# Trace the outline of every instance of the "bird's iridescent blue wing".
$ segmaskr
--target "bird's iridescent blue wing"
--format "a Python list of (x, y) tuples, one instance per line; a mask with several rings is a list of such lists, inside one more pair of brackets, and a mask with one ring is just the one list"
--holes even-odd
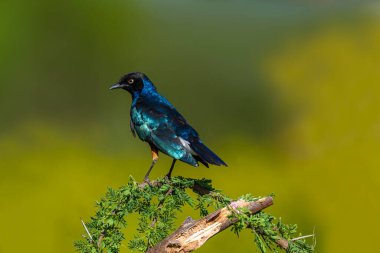
[[(188, 163), (197, 167), (197, 160), (207, 166), (208, 164), (221, 165), (226, 165), (221, 159), (206, 146), (202, 142), (199, 138), (198, 133), (188, 124), (183, 116), (163, 97), (159, 97), (159, 100), (151, 100), (147, 101), (141, 100), (135, 105), (139, 113), (138, 117), (141, 122), (139, 127), (135, 126), (135, 130), (140, 137), (140, 138), (153, 144), (162, 152), (174, 158)], [(132, 119), (134, 116), (132, 112)]]
[(140, 129), (144, 131), (145, 140), (153, 144), (162, 152), (174, 158), (188, 163), (194, 166), (197, 166), (197, 162), (192, 155), (186, 141), (181, 136), (177, 134), (177, 130), (187, 124), (185, 120), (174, 108), (169, 105), (160, 103), (145, 103), (141, 105), (135, 104), (139, 111), (142, 124), (141, 127), (135, 126), (135, 129), (138, 134)]

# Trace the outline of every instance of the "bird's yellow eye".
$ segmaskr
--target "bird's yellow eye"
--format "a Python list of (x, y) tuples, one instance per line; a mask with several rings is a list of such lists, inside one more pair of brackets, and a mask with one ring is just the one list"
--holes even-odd
[(130, 84), (134, 83), (134, 79), (129, 79), (128, 82)]

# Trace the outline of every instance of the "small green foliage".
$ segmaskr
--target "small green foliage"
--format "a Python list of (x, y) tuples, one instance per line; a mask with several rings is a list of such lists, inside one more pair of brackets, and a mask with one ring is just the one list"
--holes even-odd
[[(75, 242), (76, 249), (82, 253), (117, 253), (124, 238), (121, 230), (127, 226), (126, 218), (133, 213), (139, 214), (137, 232), (127, 246), (132, 250), (144, 252), (162, 240), (176, 229), (175, 224), (177, 215), (186, 204), (199, 212), (201, 217), (207, 215), (210, 211), (214, 211), (228, 205), (232, 200), (211, 186), (211, 180), (205, 179), (195, 179), (179, 177), (172, 178), (170, 181), (166, 179), (159, 179), (151, 185), (147, 184), (143, 185), (138, 184), (131, 176), (129, 182), (124, 186), (116, 190), (109, 188), (105, 196), (96, 205), (98, 209), (95, 215), (85, 225), (90, 235), (86, 235), (84, 240)], [(305, 253), (312, 252), (314, 248), (302, 240), (291, 241), (297, 229), (296, 225), (285, 225), (279, 220), (276, 224), (274, 216), (261, 212), (253, 215), (246, 209), (232, 209), (233, 213), (230, 218), (237, 220), (232, 227), (232, 231), (238, 234), (244, 229), (248, 228), (252, 230), (255, 236), (255, 241), (259, 249), (264, 253), (269, 249), (276, 253), (278, 248), (276, 242), (280, 237), (289, 241), (287, 252), (298, 253)], [(248, 194), (240, 198), (248, 201), (254, 201), (259, 199)], [(196, 194), (191, 194), (190, 189)]]
[(269, 249), (273, 252), (278, 252), (278, 246), (277, 241), (282, 238), (288, 240), (289, 246), (286, 252), (299, 253), (308, 253), (314, 251), (314, 245), (307, 244), (305, 240), (299, 240), (291, 241), (291, 240), (297, 232), (297, 225), (287, 225), (282, 223), (280, 218), (277, 223), (275, 222), (276, 218), (271, 215), (261, 211), (253, 215), (251, 213), (248, 209), (244, 209), (240, 208), (231, 215), (231, 219), (235, 218), (237, 220), (232, 226), (231, 230), (238, 235), (243, 229), (250, 228), (254, 234), (256, 243), (261, 252), (264, 253)]

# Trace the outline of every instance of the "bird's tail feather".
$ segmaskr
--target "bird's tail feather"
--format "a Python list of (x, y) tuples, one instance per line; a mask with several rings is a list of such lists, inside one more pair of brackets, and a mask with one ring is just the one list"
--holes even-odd
[(209, 164), (203, 159), (199, 156), (197, 155), (195, 155), (194, 158), (201, 163), (206, 167), (209, 168)]
[(216, 165), (220, 166), (221, 165), (227, 166), (227, 164), (220, 158), (214, 153), (206, 146), (201, 142), (193, 142), (195, 143), (191, 143), (190, 145), (192, 149), (201, 159), (210, 164)]

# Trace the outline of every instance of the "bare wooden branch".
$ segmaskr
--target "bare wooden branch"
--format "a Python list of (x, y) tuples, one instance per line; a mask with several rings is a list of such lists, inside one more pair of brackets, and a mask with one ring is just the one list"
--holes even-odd
[[(248, 208), (251, 212), (253, 214), (258, 212), (273, 204), (273, 197), (265, 197), (256, 201), (248, 202), (244, 200), (238, 200), (233, 202), (228, 206), (220, 209), (198, 220), (193, 220), (189, 216), (177, 230), (155, 246), (147, 250), (148, 253), (163, 253), (161, 252), (174, 253), (178, 252), (185, 253), (190, 252), (195, 250), (202, 246), (208, 239), (221, 232), (237, 221), (238, 220), (229, 218), (233, 212), (238, 212), (237, 208)], [(284, 239), (280, 239), (277, 243), (281, 248), (286, 249), (288, 248), (288, 241)]]
[(288, 240), (281, 238), (282, 239), (278, 239), (276, 242), (279, 247), (285, 250), (288, 249), (289, 245), (289, 244)]

